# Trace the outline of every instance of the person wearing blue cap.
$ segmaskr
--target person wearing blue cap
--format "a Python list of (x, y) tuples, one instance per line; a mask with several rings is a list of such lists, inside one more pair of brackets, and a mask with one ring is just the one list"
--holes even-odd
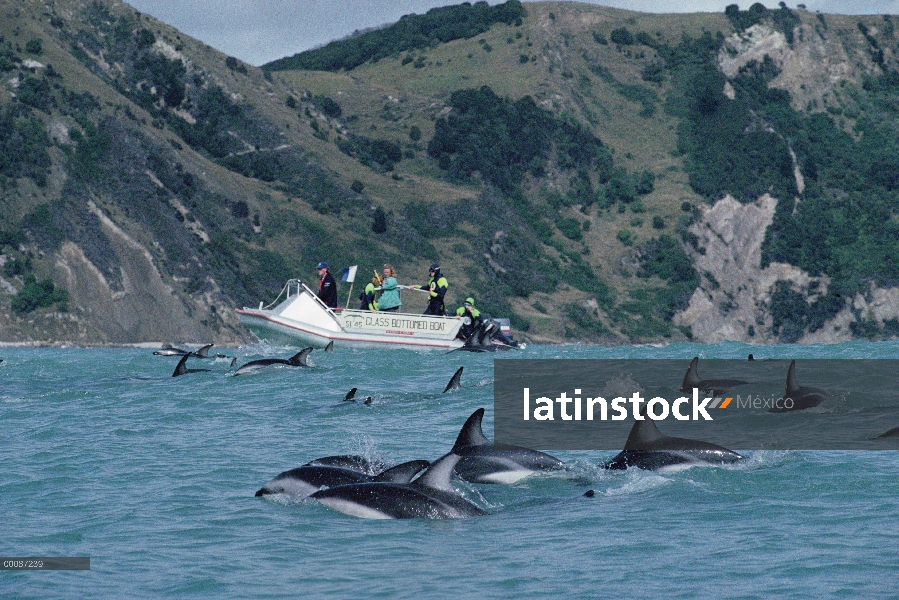
[(429, 291), (429, 301), (426, 309), (423, 314), (428, 315), (446, 315), (445, 311), (444, 298), (448, 288), (448, 281), (441, 273), (439, 264), (435, 263), (430, 266), (429, 271), (430, 278), (427, 285), (415, 286), (410, 287)]
[(333, 308), (337, 308), (337, 288), (335, 279), (329, 270), (329, 264), (323, 261), (318, 263), (315, 267), (320, 278), (320, 282), (318, 294), (319, 299), (328, 307)]

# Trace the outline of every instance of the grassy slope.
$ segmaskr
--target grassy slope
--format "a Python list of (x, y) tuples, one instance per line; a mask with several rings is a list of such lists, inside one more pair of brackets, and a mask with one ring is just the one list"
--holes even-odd
[[(590, 229), (585, 241), (589, 253), (585, 258), (600, 278), (611, 284), (624, 299), (627, 290), (660, 283), (634, 278), (634, 248), (661, 233), (672, 233), (681, 214), (680, 205), (685, 201), (695, 204), (701, 200), (691, 192), (675, 151), (677, 121), (665, 114), (660, 103), (651, 117), (640, 116), (642, 105), (623, 96), (614, 84), (592, 72), (589, 65), (603, 65), (619, 84), (653, 87), (641, 79), (642, 66), (655, 59), (649, 49), (639, 58), (634, 47), (619, 50), (614, 44), (600, 45), (593, 33), (609, 38), (616, 27), (660, 33), (662, 38), (674, 42), (683, 34), (698, 35), (706, 28), (728, 28), (724, 15), (649, 15), (574, 3), (526, 4), (528, 15), (521, 27), (498, 25), (476, 38), (451, 42), (428, 50), (405, 53), (341, 73), (298, 71), (279, 72), (275, 75), (296, 89), (333, 98), (343, 107), (343, 120), (351, 132), (408, 143), (408, 128), (414, 124), (422, 130), (421, 149), (433, 134), (434, 121), (453, 90), (489, 86), (499, 95), (516, 99), (528, 95), (556, 113), (569, 113), (583, 123), (591, 123), (593, 133), (614, 150), (615, 164), (631, 172), (650, 170), (656, 175), (656, 190), (642, 200), (648, 212), (640, 214), (590, 208), (585, 215), (571, 207), (560, 214), (589, 219)], [(413, 160), (403, 160), (395, 169), (404, 181), (378, 187), (365, 167), (341, 173), (361, 179), (386, 208), (397, 211), (408, 201), (438, 203), (473, 196), (478, 190), (442, 183), (441, 174), (422, 149)], [(588, 300), (587, 295), (574, 289), (564, 289), (551, 295), (535, 291), (534, 296), (513, 302), (517, 311), (534, 325), (531, 335), (545, 339), (564, 339), (567, 322), (558, 305)], [(623, 228), (632, 232), (636, 246), (625, 247), (615, 236)], [(657, 214), (665, 220), (665, 229), (653, 229), (651, 218)], [(661, 99), (667, 89), (655, 85), (655, 92)], [(569, 246), (574, 246), (557, 232), (554, 238)], [(545, 313), (534, 309), (535, 302), (549, 309)], [(464, 288), (465, 277), (454, 279)], [(530, 194), (539, 198), (539, 188)]]

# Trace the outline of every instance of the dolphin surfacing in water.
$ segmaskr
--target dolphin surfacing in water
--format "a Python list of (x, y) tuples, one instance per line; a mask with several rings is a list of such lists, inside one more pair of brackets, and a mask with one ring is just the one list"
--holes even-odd
[(736, 379), (701, 379), (698, 374), (697, 368), (698, 364), (698, 357), (694, 357), (691, 362), (683, 380), (680, 390), (682, 392), (691, 392), (694, 388), (698, 389), (702, 392), (711, 392), (713, 396), (718, 396), (732, 388), (749, 383), (745, 381)]
[(447, 384), (443, 392), (445, 393), (451, 390), (459, 389), (461, 386), (461, 377), (464, 367), (459, 367)]
[(153, 352), (154, 355), (163, 356), (183, 356), (187, 355), (199, 358), (209, 358), (208, 351), (215, 344), (207, 344), (195, 351), (190, 351), (174, 347), (170, 343), (166, 343), (158, 350)]
[(288, 359), (270, 358), (254, 360), (247, 363), (238, 368), (234, 375), (242, 375), (254, 372), (269, 366), (276, 365), (282, 365), (299, 367), (300, 366), (307, 366), (307, 356), (312, 350), (311, 346), (302, 350)]
[(824, 390), (817, 388), (799, 385), (796, 379), (795, 372), (795, 360), (792, 360), (788, 369), (786, 387), (781, 405), (773, 407), (767, 411), (771, 413), (780, 413), (806, 409), (814, 407), (821, 403), (825, 398), (829, 397), (829, 393)]
[(193, 353), (189, 353), (183, 355), (176, 367), (171, 377), (177, 377), (183, 375), (192, 373), (205, 372), (209, 372), (211, 369), (195, 369), (186, 367), (186, 363), (187, 359), (191, 357)]
[(255, 493), (256, 497), (275, 494), (284, 494), (295, 500), (301, 500), (324, 488), (330, 488), (343, 485), (370, 482), (385, 482), (402, 484), (407, 483), (417, 474), (428, 467), (430, 463), (422, 459), (403, 463), (384, 471), (377, 475), (370, 475), (361, 471), (337, 466), (325, 465), (306, 465), (283, 472), (268, 482)]
[(899, 426), (889, 430), (871, 439), (887, 438), (892, 437), (899, 437)]
[(742, 460), (742, 456), (726, 448), (708, 442), (667, 436), (661, 433), (653, 420), (646, 416), (644, 407), (644, 420), (636, 420), (622, 451), (611, 460), (601, 466), (611, 470), (622, 470), (632, 467), (636, 467), (647, 470), (657, 470), (678, 465), (700, 465), (727, 464)]
[(455, 469), (456, 474), (464, 480), (475, 483), (496, 483), (511, 484), (536, 472), (558, 470), (564, 468), (564, 464), (556, 458), (541, 452), (517, 446), (497, 446), (484, 435), (482, 428), (484, 409), (480, 407), (466, 420), (451, 451), (461, 457)]
[(386, 465), (380, 462), (374, 462), (361, 455), (334, 455), (315, 459), (302, 466), (327, 466), (338, 467), (358, 471), (365, 474), (372, 475), (384, 469)]
[(348, 515), (362, 518), (379, 519), (427, 518), (434, 519), (463, 518), (486, 515), (485, 511), (463, 497), (451, 486), (451, 475), (460, 457), (452, 452), (437, 460), (419, 477), (410, 483), (398, 483), (376, 482), (351, 484), (328, 488), (314, 493), (312, 497), (328, 507)]

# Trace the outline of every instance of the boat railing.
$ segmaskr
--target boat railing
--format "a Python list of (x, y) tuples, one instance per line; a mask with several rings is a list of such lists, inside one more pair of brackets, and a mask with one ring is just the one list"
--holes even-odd
[[(296, 279), (290, 279), (285, 284), (274, 300), (274, 301), (264, 307), (262, 302), (260, 302), (259, 310), (269, 310), (278, 305), (281, 300), (281, 298), (286, 292), (285, 300), (291, 297), (290, 289), (292, 284), (301, 284), (300, 280)], [(299, 289), (297, 289), (297, 293), (299, 293)]]
[(289, 279), (276, 297), (270, 304), (263, 306), (263, 302), (260, 302), (259, 310), (270, 310), (275, 307), (283, 300), (287, 300), (298, 295), (302, 292), (301, 288), (306, 290), (314, 298), (327, 308), (310, 289), (299, 279)]

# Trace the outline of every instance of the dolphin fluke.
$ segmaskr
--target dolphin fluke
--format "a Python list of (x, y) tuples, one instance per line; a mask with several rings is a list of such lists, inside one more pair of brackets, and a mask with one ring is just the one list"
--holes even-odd
[(701, 379), (698, 374), (698, 357), (694, 357), (691, 362), (683, 380), (680, 391), (685, 392), (691, 392), (694, 388), (706, 392), (711, 392), (714, 396), (718, 396), (732, 388), (749, 383), (745, 381), (736, 379)]
[(829, 393), (824, 390), (817, 388), (799, 385), (795, 373), (795, 360), (792, 360), (788, 369), (785, 392), (781, 406), (777, 407), (773, 407), (767, 412), (777, 413), (801, 410), (814, 407), (821, 403), (825, 398), (829, 397)]
[(443, 392), (444, 393), (451, 390), (459, 389), (461, 386), (461, 377), (464, 367), (459, 367), (447, 384)]

